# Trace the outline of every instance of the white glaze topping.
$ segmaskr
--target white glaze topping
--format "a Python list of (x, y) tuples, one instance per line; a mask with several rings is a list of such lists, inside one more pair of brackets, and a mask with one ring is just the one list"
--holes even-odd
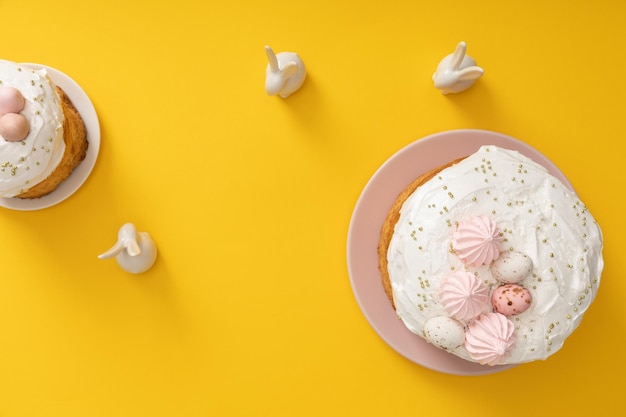
[(25, 191), (47, 178), (58, 165), (63, 155), (65, 148), (63, 137), (63, 124), (64, 116), (60, 103), (60, 99), (54, 85), (48, 76), (45, 69), (35, 70), (25, 66), (0, 59), (0, 85), (18, 89), (25, 98), (25, 108), (19, 113), (26, 117), (31, 128), (25, 140), (10, 143), (0, 136), (0, 197), (12, 197)]
[[(503, 235), (502, 250), (519, 252), (531, 258), (532, 271), (518, 283), (530, 291), (533, 301), (529, 310), (510, 318), (515, 327), (515, 343), (500, 364), (519, 363), (546, 358), (560, 349), (567, 336), (576, 328), (596, 294), (603, 268), (601, 231), (591, 214), (575, 194), (538, 164), (517, 152), (492, 146), (485, 146), (461, 162), (442, 171), (422, 186), (405, 201), (388, 252), (388, 267), (397, 314), (411, 331), (423, 337), (425, 321), (437, 316), (449, 316), (439, 298), (440, 284), (452, 271), (465, 269), (477, 275), (492, 292), (500, 284), (491, 272), (491, 265), (468, 266), (453, 252), (452, 237), (458, 224), (472, 217), (486, 215), (495, 220)], [(450, 352), (474, 362), (463, 345)]]

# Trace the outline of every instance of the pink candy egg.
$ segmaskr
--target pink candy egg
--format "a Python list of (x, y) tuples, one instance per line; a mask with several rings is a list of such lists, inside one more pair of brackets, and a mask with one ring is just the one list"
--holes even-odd
[(24, 108), (25, 104), (25, 100), (23, 96), (20, 91), (15, 88), (11, 87), (0, 87), (0, 115), (11, 113), (17, 113), (21, 112)]
[(508, 317), (522, 313), (530, 307), (532, 300), (532, 296), (528, 290), (522, 286), (517, 284), (506, 284), (495, 289), (492, 294), (491, 300), (492, 304), (496, 311)]
[(30, 128), (28, 121), (22, 114), (16, 113), (8, 113), (0, 116), (0, 135), (5, 141), (14, 142), (20, 141), (26, 138), (29, 132)]

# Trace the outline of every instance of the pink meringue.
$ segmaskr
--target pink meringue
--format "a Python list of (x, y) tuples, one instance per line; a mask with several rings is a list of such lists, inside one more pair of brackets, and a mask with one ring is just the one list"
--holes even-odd
[(502, 314), (496, 313), (487, 313), (480, 316), (468, 326), (465, 336), (465, 347), (471, 358), (481, 364), (494, 365), (501, 364), (508, 351), (512, 348), (515, 340), (514, 335), (514, 324)]
[(501, 243), (503, 239), (497, 228), (495, 221), (485, 216), (477, 216), (460, 223), (453, 235), (452, 245), (455, 252), (464, 263), (471, 266), (488, 265), (499, 257)]
[(445, 278), (440, 286), (439, 293), (441, 303), (445, 310), (453, 317), (458, 320), (470, 320), (476, 317), (482, 313), (491, 310), (489, 295), (489, 288), (485, 285), (473, 274), (465, 270), (460, 270), (452, 273)]

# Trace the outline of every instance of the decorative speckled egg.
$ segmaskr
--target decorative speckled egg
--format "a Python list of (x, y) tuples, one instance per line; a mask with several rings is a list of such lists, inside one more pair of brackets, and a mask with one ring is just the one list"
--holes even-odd
[(424, 326), (424, 333), (427, 340), (434, 345), (445, 350), (453, 350), (460, 346), (464, 343), (465, 335), (465, 330), (462, 324), (453, 318), (445, 316), (436, 316), (427, 321)]
[(503, 283), (518, 283), (521, 281), (531, 273), (533, 266), (532, 260), (529, 257), (522, 253), (514, 251), (510, 251), (501, 254), (494, 262), (491, 267), (491, 271), (494, 277), (499, 281)]
[(23, 96), (20, 91), (12, 87), (0, 86), (0, 115), (8, 113), (17, 113), (21, 112), (24, 108), (25, 104), (25, 100)]
[(491, 301), (493, 306), (496, 311), (508, 317), (522, 313), (530, 307), (532, 302), (532, 296), (529, 290), (518, 284), (506, 284), (495, 289), (492, 294)]
[(8, 113), (0, 116), (0, 134), (6, 141), (13, 142), (21, 141), (26, 138), (30, 130), (30, 127), (27, 119), (22, 114), (16, 113)]

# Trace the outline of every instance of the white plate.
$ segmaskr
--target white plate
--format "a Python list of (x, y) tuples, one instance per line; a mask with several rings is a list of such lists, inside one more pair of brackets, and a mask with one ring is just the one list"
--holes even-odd
[(43, 197), (34, 199), (0, 198), (0, 206), (15, 210), (28, 211), (44, 209), (58, 204), (73, 195), (83, 184), (89, 176), (96, 162), (100, 146), (100, 130), (99, 121), (95, 109), (88, 96), (76, 82), (65, 74), (53, 68), (44, 65), (31, 63), (21, 64), (36, 69), (46, 69), (50, 77), (56, 85), (63, 89), (79, 112), (85, 124), (87, 132), (87, 140), (89, 144), (85, 158), (72, 173), (69, 178), (62, 183), (51, 193)]
[(539, 163), (572, 190), (571, 184), (552, 162), (532, 147), (512, 137), (484, 130), (454, 130), (431, 135), (412, 143), (395, 154), (383, 164), (368, 182), (355, 207), (349, 228), (347, 244), (347, 262), (352, 288), (360, 307), (369, 323), (384, 341), (400, 354), (412, 361), (429, 369), (455, 375), (477, 375), (493, 373), (509, 369), (513, 365), (490, 366), (469, 362), (435, 347), (408, 330), (397, 317), (383, 289), (378, 268), (377, 249), (381, 227), (393, 202), (403, 189), (419, 175), (455, 159), (476, 152), (481, 145), (494, 145), (518, 151)]

